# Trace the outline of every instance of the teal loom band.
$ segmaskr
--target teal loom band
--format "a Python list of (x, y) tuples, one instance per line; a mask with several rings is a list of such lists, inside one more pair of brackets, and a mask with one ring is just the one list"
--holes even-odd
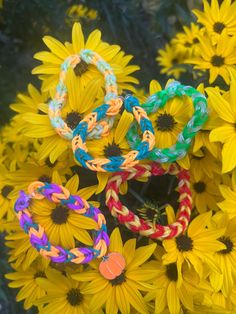
[[(161, 149), (156, 147), (150, 152), (148, 158), (155, 161), (165, 163), (169, 162), (173, 162), (182, 158), (186, 155), (191, 145), (192, 139), (201, 128), (208, 118), (207, 102), (206, 97), (194, 88), (190, 86), (185, 86), (175, 80), (167, 86), (165, 90), (160, 91), (150, 96), (147, 100), (142, 106), (148, 114), (155, 113), (159, 108), (163, 108), (167, 102), (169, 100), (175, 97), (181, 97), (185, 95), (191, 98), (193, 102), (194, 109), (194, 113), (192, 117), (178, 136), (175, 144), (168, 148)], [(132, 149), (134, 149), (140, 144), (141, 140), (138, 134), (138, 125), (134, 122), (127, 134), (126, 138), (128, 142)]]

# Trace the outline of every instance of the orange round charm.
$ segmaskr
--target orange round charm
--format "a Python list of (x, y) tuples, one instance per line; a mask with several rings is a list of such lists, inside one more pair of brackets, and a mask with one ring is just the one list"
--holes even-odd
[(126, 264), (124, 257), (119, 253), (115, 252), (111, 252), (113, 253), (110, 253), (106, 256), (104, 256), (102, 261), (99, 266), (99, 270), (102, 276), (107, 279), (110, 280), (111, 280), (121, 275), (125, 268)]

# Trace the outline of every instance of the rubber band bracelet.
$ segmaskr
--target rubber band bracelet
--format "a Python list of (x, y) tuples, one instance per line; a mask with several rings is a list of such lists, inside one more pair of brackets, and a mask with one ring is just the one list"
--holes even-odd
[(72, 140), (73, 136), (73, 131), (61, 117), (61, 112), (64, 105), (66, 101), (67, 95), (67, 89), (65, 83), (66, 74), (69, 68), (73, 68), (82, 61), (88, 64), (92, 64), (96, 66), (99, 71), (103, 74), (105, 81), (105, 86), (106, 94), (104, 100), (107, 105), (109, 105), (109, 110), (107, 111), (107, 115), (88, 135), (88, 137), (93, 138), (99, 138), (103, 134), (107, 134), (110, 129), (113, 125), (114, 115), (117, 114), (122, 104), (122, 100), (118, 97), (118, 93), (116, 81), (116, 78), (110, 65), (103, 60), (100, 55), (95, 52), (88, 49), (80, 50), (80, 54), (71, 55), (65, 59), (61, 66), (61, 70), (58, 84), (56, 87), (56, 93), (53, 99), (49, 103), (49, 109), (48, 113), (52, 125), (55, 129), (58, 134), (65, 139)]
[[(173, 238), (185, 231), (188, 225), (192, 208), (192, 200), (190, 188), (189, 175), (188, 171), (179, 167), (177, 164), (171, 164), (167, 170), (163, 169), (160, 164), (154, 162), (149, 165), (137, 165), (133, 168), (122, 172), (115, 173), (108, 182), (106, 188), (106, 203), (112, 215), (117, 218), (120, 223), (125, 225), (130, 230), (141, 235), (160, 240)], [(165, 174), (170, 174), (178, 177), (179, 204), (179, 208), (177, 218), (175, 222), (166, 226), (163, 226), (159, 224), (154, 224), (145, 220), (140, 218), (122, 204), (119, 198), (119, 188), (121, 184), (129, 180), (153, 176), (161, 176)]]
[(84, 118), (78, 125), (75, 129), (73, 133), (74, 137), (72, 141), (72, 147), (76, 161), (80, 163), (84, 167), (94, 171), (107, 172), (113, 172), (130, 168), (149, 155), (149, 153), (153, 148), (155, 144), (155, 140), (154, 131), (152, 124), (146, 113), (139, 105), (135, 98), (134, 102), (130, 102), (128, 103), (124, 102), (125, 106), (124, 106), (127, 111), (132, 113), (140, 126), (142, 133), (142, 140), (136, 149), (137, 150), (130, 151), (128, 154), (120, 156), (116, 156), (108, 158), (94, 158), (87, 152), (86, 141), (89, 132), (93, 129), (97, 122), (101, 121), (106, 115), (108, 110), (109, 110), (109, 106), (105, 104), (97, 108), (91, 113)]
[[(181, 132), (178, 136), (176, 143), (172, 146), (168, 148), (160, 149), (156, 147), (149, 153), (148, 159), (158, 162), (162, 163), (173, 162), (184, 157), (189, 149), (193, 138), (196, 134), (201, 128), (208, 118), (207, 102), (206, 97), (194, 88), (190, 86), (185, 86), (181, 84), (177, 81), (172, 81), (165, 89), (154, 94), (150, 96), (147, 100), (142, 106), (148, 114), (157, 112), (159, 108), (163, 108), (167, 102), (169, 100), (175, 97), (181, 97), (185, 95), (191, 98), (193, 102), (194, 109), (194, 113), (192, 117), (188, 122)], [(133, 123), (133, 124), (127, 133), (126, 139), (133, 150), (138, 146), (141, 140), (138, 134), (138, 127), (137, 123)], [(129, 98), (128, 97), (127, 101), (133, 101), (133, 96)]]
[[(29, 185), (28, 190), (30, 194), (26, 194), (24, 191), (20, 191), (20, 195), (15, 203), (14, 208), (16, 215), (19, 220), (21, 228), (29, 235), (32, 246), (37, 249), (37, 251), (45, 257), (56, 263), (63, 263), (70, 262), (78, 264), (83, 264), (88, 263), (95, 258), (101, 258), (106, 254), (107, 248), (109, 245), (109, 238), (107, 234), (106, 223), (105, 218), (98, 208), (94, 207), (78, 195), (71, 195), (68, 189), (62, 186), (56, 184), (52, 184), (36, 181)], [(97, 222), (98, 229), (94, 231), (94, 247), (89, 247), (73, 248), (68, 250), (50, 243), (46, 235), (42, 226), (34, 222), (33, 223), (32, 215), (30, 211), (30, 205), (31, 199), (42, 199), (45, 198), (55, 203), (59, 203), (80, 214), (93, 219)]]

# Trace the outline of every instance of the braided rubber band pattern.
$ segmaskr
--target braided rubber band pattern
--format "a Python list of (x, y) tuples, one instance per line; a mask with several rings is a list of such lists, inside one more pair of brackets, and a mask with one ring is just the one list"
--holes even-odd
[[(49, 258), (52, 262), (61, 263), (72, 262), (78, 264), (83, 264), (88, 263), (95, 258), (101, 258), (106, 254), (107, 248), (109, 245), (109, 238), (107, 234), (106, 221), (99, 209), (94, 207), (78, 195), (71, 195), (69, 191), (65, 187), (55, 184), (51, 184), (39, 182), (33, 182), (28, 189), (30, 194), (27, 195), (24, 191), (20, 191), (20, 195), (16, 201), (14, 208), (16, 215), (19, 220), (21, 228), (29, 235), (31, 244), (41, 254), (46, 258)], [(42, 199), (45, 198), (55, 203), (59, 203), (73, 210), (77, 213), (87, 217), (91, 218), (97, 222), (98, 229), (94, 231), (94, 247), (87, 247), (75, 248), (68, 250), (61, 247), (52, 245), (49, 241), (42, 226), (33, 222), (31, 213), (30, 212), (30, 203), (31, 199)]]
[[(190, 147), (192, 139), (201, 128), (208, 118), (207, 102), (206, 97), (191, 86), (185, 86), (181, 84), (177, 81), (173, 81), (167, 86), (165, 90), (160, 91), (150, 96), (147, 100), (142, 106), (148, 114), (155, 113), (159, 108), (163, 108), (167, 102), (169, 100), (175, 97), (181, 97), (185, 95), (190, 97), (192, 99), (194, 108), (194, 113), (192, 117), (178, 136), (176, 144), (168, 148), (160, 149), (156, 147), (149, 153), (148, 159), (158, 162), (162, 163), (173, 162), (182, 158), (186, 155)], [(127, 134), (126, 138), (130, 146), (134, 149), (141, 142), (140, 138), (138, 134), (138, 126), (135, 122), (131, 127)], [(127, 101), (133, 101), (133, 96), (129, 98), (128, 97)]]
[(105, 103), (112, 107), (109, 112), (109, 116), (104, 117), (104, 120), (99, 123), (88, 135), (88, 137), (93, 138), (99, 138), (103, 135), (107, 134), (113, 125), (114, 119), (114, 115), (118, 112), (120, 107), (122, 104), (122, 100), (118, 96), (117, 86), (116, 82), (116, 78), (110, 65), (103, 60), (100, 55), (95, 52), (88, 49), (80, 50), (80, 54), (71, 55), (65, 59), (61, 66), (61, 70), (58, 84), (56, 88), (56, 93), (54, 98), (49, 103), (49, 109), (48, 113), (52, 125), (55, 129), (58, 134), (65, 139), (72, 140), (73, 136), (73, 131), (66, 123), (61, 117), (61, 112), (64, 105), (66, 101), (67, 95), (67, 89), (65, 83), (66, 74), (69, 68), (75, 68), (82, 60), (88, 64), (92, 64), (96, 66), (98, 70), (102, 73), (105, 79), (105, 86), (106, 94), (104, 99)]
[(133, 102), (125, 103), (125, 109), (133, 114), (140, 127), (143, 134), (142, 136), (142, 140), (139, 144), (136, 150), (131, 151), (127, 154), (122, 156), (116, 156), (108, 158), (94, 158), (87, 152), (86, 141), (89, 132), (93, 129), (97, 122), (104, 118), (108, 114), (109, 106), (105, 104), (97, 108), (90, 114), (85, 117), (78, 125), (75, 129), (73, 133), (74, 137), (72, 141), (72, 147), (74, 154), (76, 160), (84, 167), (89, 169), (93, 171), (106, 172), (113, 172), (130, 168), (137, 164), (141, 160), (145, 158), (149, 155), (150, 150), (152, 150), (155, 144), (155, 139), (153, 126), (144, 109), (140, 107), (138, 102), (135, 98)]
[[(171, 164), (167, 170), (163, 169), (160, 164), (154, 162), (150, 165), (138, 165), (133, 168), (126, 171), (115, 173), (108, 182), (106, 188), (106, 203), (112, 215), (117, 218), (120, 223), (125, 225), (130, 230), (144, 236), (161, 240), (162, 239), (170, 239), (176, 237), (187, 229), (190, 218), (192, 207), (192, 201), (188, 171), (181, 168), (176, 164)], [(119, 188), (121, 184), (129, 180), (153, 176), (160, 176), (165, 174), (176, 175), (178, 178), (179, 202), (179, 209), (177, 221), (166, 226), (158, 224), (153, 225), (152, 223), (140, 218), (122, 204), (119, 198)]]

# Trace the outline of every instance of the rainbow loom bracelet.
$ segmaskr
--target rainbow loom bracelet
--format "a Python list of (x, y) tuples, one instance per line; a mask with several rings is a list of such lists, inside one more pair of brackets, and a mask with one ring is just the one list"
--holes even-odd
[[(182, 131), (178, 136), (176, 143), (172, 146), (168, 148), (160, 149), (156, 147), (152, 150), (148, 156), (148, 159), (158, 162), (162, 163), (173, 162), (184, 157), (189, 149), (193, 138), (208, 118), (207, 102), (206, 97), (194, 88), (190, 86), (185, 86), (177, 81), (172, 81), (165, 89), (154, 94), (150, 96), (147, 100), (142, 106), (148, 114), (155, 113), (159, 108), (163, 108), (167, 102), (169, 100), (175, 97), (181, 97), (185, 95), (191, 98), (193, 102), (194, 109), (194, 113), (192, 117), (188, 122)], [(133, 123), (133, 124), (127, 133), (126, 138), (129, 144), (133, 149), (138, 146), (141, 140), (138, 134), (138, 127), (137, 123)], [(134, 96), (130, 96), (126, 101), (133, 101)]]
[(78, 125), (75, 129), (73, 133), (74, 137), (72, 141), (72, 147), (76, 161), (80, 163), (84, 167), (89, 169), (93, 171), (106, 172), (113, 172), (130, 168), (137, 164), (141, 160), (147, 157), (149, 153), (153, 148), (155, 144), (155, 140), (154, 131), (152, 124), (145, 111), (145, 110), (140, 107), (137, 100), (135, 98), (133, 102), (125, 103), (125, 109), (133, 114), (140, 127), (143, 134), (142, 136), (142, 140), (136, 149), (129, 152), (128, 154), (120, 156), (116, 156), (108, 158), (94, 158), (87, 152), (86, 141), (88, 134), (96, 125), (99, 121), (105, 117), (110, 106), (105, 104), (97, 108), (91, 113), (86, 116)]
[(71, 67), (73, 68), (82, 61), (86, 62), (88, 64), (92, 64), (96, 66), (99, 71), (103, 74), (105, 81), (105, 86), (106, 94), (104, 100), (109, 107), (107, 114), (101, 122), (97, 124), (94, 128), (88, 135), (88, 137), (93, 138), (99, 138), (103, 135), (107, 134), (113, 125), (114, 117), (119, 111), (122, 104), (122, 100), (118, 96), (118, 88), (116, 82), (116, 78), (110, 65), (103, 60), (100, 55), (95, 52), (88, 49), (80, 50), (80, 54), (71, 55), (65, 59), (61, 66), (61, 70), (59, 78), (59, 82), (56, 88), (56, 93), (53, 99), (49, 103), (49, 109), (48, 113), (52, 125), (55, 129), (58, 134), (65, 139), (72, 140), (73, 136), (73, 131), (66, 123), (61, 117), (61, 112), (64, 105), (66, 101), (67, 95), (67, 89), (65, 85), (65, 80), (67, 71)]
[[(29, 193), (28, 196), (24, 191), (20, 191), (20, 195), (15, 203), (14, 208), (16, 215), (19, 220), (21, 228), (29, 235), (31, 244), (40, 254), (54, 262), (61, 263), (72, 262), (78, 264), (83, 264), (88, 263), (95, 258), (101, 258), (106, 254), (107, 248), (109, 245), (109, 238), (107, 234), (106, 221), (104, 216), (98, 208), (94, 207), (84, 199), (77, 195), (71, 195), (68, 189), (60, 185), (52, 183), (52, 184), (36, 181), (29, 185), (28, 189)], [(68, 250), (61, 247), (52, 245), (49, 241), (43, 227), (32, 220), (32, 215), (30, 212), (30, 205), (31, 199), (42, 199), (46, 198), (51, 201), (65, 206), (79, 214), (91, 218), (97, 222), (98, 228), (94, 232), (94, 247), (87, 247), (75, 248)]]
[[(153, 162), (152, 164), (148, 165), (141, 164), (122, 172), (115, 173), (109, 180), (106, 187), (106, 203), (112, 215), (117, 218), (120, 223), (125, 225), (128, 229), (141, 235), (160, 240), (165, 239), (170, 239), (176, 237), (186, 230), (189, 222), (192, 208), (192, 201), (189, 178), (189, 174), (187, 170), (181, 168), (176, 164), (171, 164), (167, 170), (163, 169), (160, 164)], [(178, 177), (179, 205), (179, 209), (177, 218), (175, 222), (166, 226), (163, 226), (159, 224), (154, 224), (145, 220), (140, 218), (122, 204), (119, 198), (119, 189), (120, 185), (128, 180), (153, 176), (160, 176), (165, 174), (174, 175)]]

